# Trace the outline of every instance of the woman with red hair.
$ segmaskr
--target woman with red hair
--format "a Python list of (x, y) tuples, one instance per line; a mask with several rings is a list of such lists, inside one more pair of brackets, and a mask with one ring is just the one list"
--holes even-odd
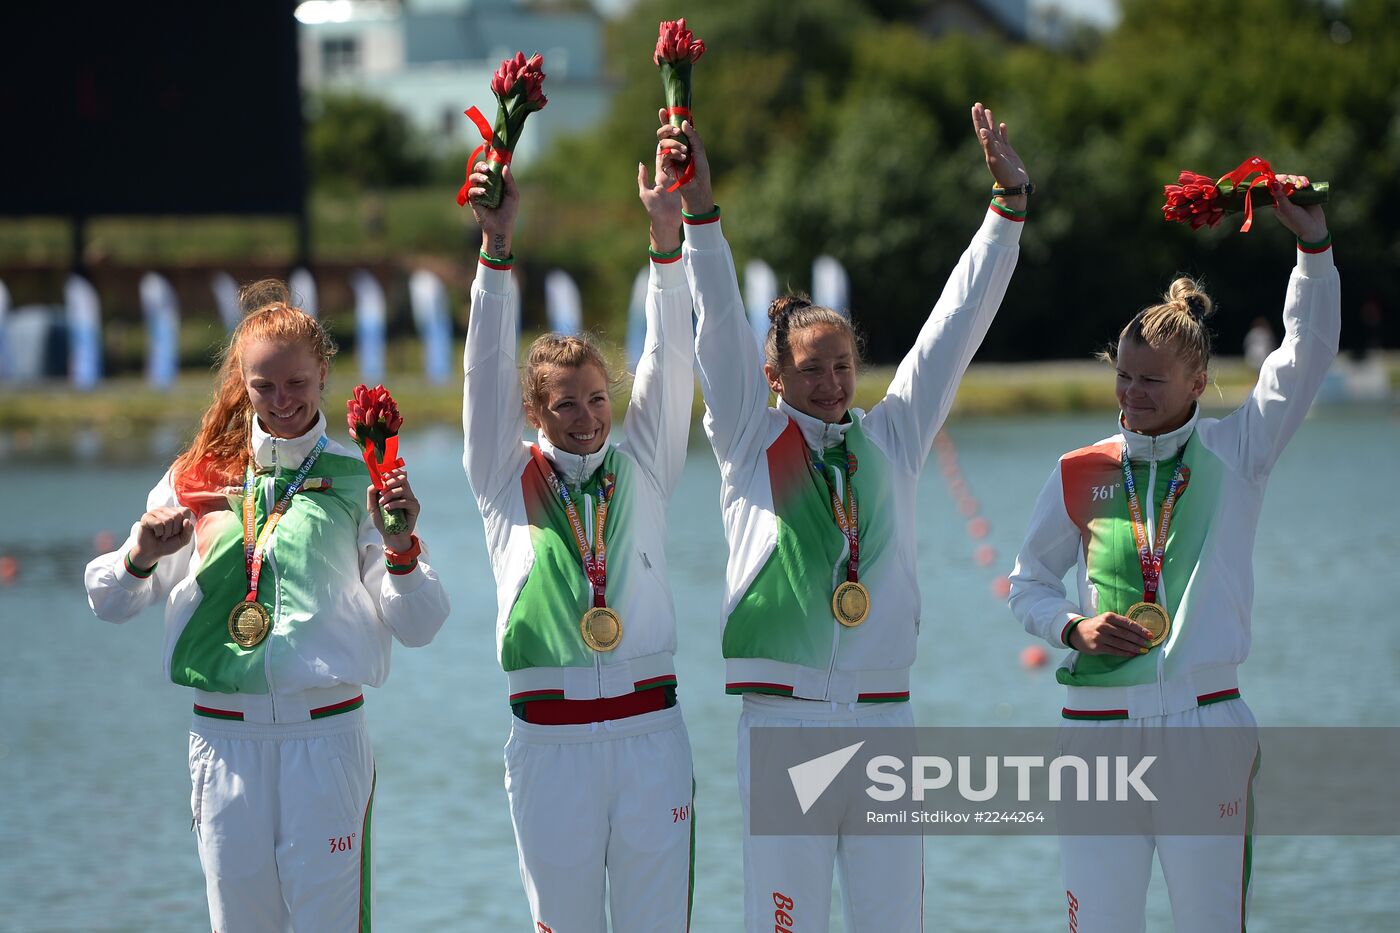
[[(391, 638), (413, 647), (432, 640), (449, 613), (447, 599), (412, 530), (421, 508), (402, 469), (389, 472), (383, 492), (370, 485), (366, 466), (356, 451), (329, 439), (319, 399), (335, 345), (317, 320), (290, 304), (285, 284), (267, 279), (246, 288), (240, 298), (246, 313), (224, 350), (215, 394), (194, 440), (149, 494), (145, 511), (119, 549), (92, 560), (84, 575), (90, 606), (101, 619), (123, 623), (156, 602), (165, 604), (165, 674), (196, 691), (190, 737), (191, 803), (213, 927), (222, 932), (368, 928), (373, 908), (371, 824), (375, 771), (363, 710), (362, 686), (382, 684), (388, 673)], [(409, 530), (399, 536), (385, 533), (382, 510), (403, 509)]]

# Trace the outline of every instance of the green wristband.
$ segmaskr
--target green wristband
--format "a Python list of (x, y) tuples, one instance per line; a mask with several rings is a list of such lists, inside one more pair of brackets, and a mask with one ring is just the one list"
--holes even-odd
[(1023, 210), (1017, 210), (1008, 206), (998, 203), (994, 197), (990, 202), (991, 209), (1004, 216), (1015, 219), (1024, 219), (1027, 215), (1027, 211)]
[(712, 210), (708, 212), (699, 214), (692, 214), (682, 210), (682, 214), (683, 220), (692, 223), (702, 223), (712, 221), (716, 219), (720, 216), (720, 208), (717, 203)]
[(501, 270), (510, 269), (513, 264), (515, 258), (513, 253), (504, 258), (493, 257), (484, 250), (480, 250), (479, 255), (481, 262), (491, 268)]
[(681, 257), (683, 247), (679, 246), (673, 250), (666, 252), (660, 252), (648, 246), (648, 251), (651, 258), (658, 261), (665, 262), (673, 261)]
[(147, 579), (152, 575), (158, 564), (158, 561), (150, 567), (144, 570), (138, 568), (132, 563), (128, 552), (123, 558), (125, 568), (131, 575), (140, 579)]
[(1321, 252), (1328, 248), (1332, 243), (1332, 233), (1329, 231), (1326, 237), (1320, 241), (1312, 242), (1308, 242), (1299, 237), (1297, 241), (1297, 245), (1302, 252), (1314, 253)]

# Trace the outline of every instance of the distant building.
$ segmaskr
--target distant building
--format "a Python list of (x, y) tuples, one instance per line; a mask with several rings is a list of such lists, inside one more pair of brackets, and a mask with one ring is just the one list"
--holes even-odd
[(516, 0), (306, 0), (298, 5), (302, 86), (308, 89), (330, 88), (360, 91), (389, 103), (441, 148), (480, 143), (479, 134), (462, 112), (474, 104), (493, 122), (496, 108), (489, 81), (501, 61), (518, 51), (543, 54), (548, 107), (530, 118), (530, 128), (515, 155), (522, 164), (544, 150), (555, 135), (587, 129), (605, 116), (612, 94), (603, 72), (603, 19), (595, 12), (574, 7), (557, 10), (526, 5)]
[(927, 0), (913, 16), (915, 24), (925, 33), (934, 37), (952, 33), (991, 35), (1008, 41), (1025, 42), (1029, 34), (1028, 0)]

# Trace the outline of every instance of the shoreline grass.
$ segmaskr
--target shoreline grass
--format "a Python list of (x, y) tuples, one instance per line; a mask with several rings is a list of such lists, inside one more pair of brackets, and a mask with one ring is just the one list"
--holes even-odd
[[(85, 432), (116, 439), (142, 436), (158, 431), (183, 438), (191, 435), (212, 395), (212, 377), (208, 372), (185, 371), (173, 388), (165, 392), (148, 386), (137, 376), (105, 380), (96, 391), (80, 392), (58, 381), (29, 387), (6, 386), (0, 406), (0, 432), (22, 439), (35, 434), (54, 439)], [(950, 417), (995, 417), (1116, 411), (1111, 372), (1102, 364), (1084, 361), (1049, 361), (1017, 364), (988, 363), (972, 365), (962, 381)], [(432, 386), (420, 375), (396, 372), (386, 379), (412, 426), (460, 423), (461, 376), (442, 386)], [(1254, 383), (1255, 374), (1239, 359), (1222, 359), (1213, 364), (1212, 381), (1202, 402), (1208, 410), (1228, 410), (1241, 403)], [(353, 358), (337, 362), (324, 395), (327, 417), (336, 424), (342, 403), (357, 382)], [(896, 368), (884, 366), (865, 369), (858, 377), (855, 404), (867, 409), (882, 397)], [(620, 418), (629, 397), (630, 379), (624, 379), (615, 393), (615, 416)], [(1391, 354), (1386, 361), (1392, 392), (1400, 382), (1400, 354)], [(693, 405), (694, 424), (703, 416), (703, 403), (697, 390)]]

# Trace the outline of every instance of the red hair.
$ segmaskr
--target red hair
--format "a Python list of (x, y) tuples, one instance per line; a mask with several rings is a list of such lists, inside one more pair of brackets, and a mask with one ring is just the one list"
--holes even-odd
[(290, 304), (290, 292), (280, 280), (266, 279), (244, 287), (238, 296), (245, 313), (219, 355), (219, 368), (212, 402), (204, 412), (199, 429), (190, 445), (176, 460), (172, 468), (175, 478), (197, 466), (201, 474), (233, 482), (239, 478), (251, 457), (249, 442), (253, 416), (251, 404), (244, 382), (242, 357), (245, 347), (258, 342), (291, 343), (303, 346), (322, 363), (328, 363), (338, 349), (325, 329), (316, 319)]

